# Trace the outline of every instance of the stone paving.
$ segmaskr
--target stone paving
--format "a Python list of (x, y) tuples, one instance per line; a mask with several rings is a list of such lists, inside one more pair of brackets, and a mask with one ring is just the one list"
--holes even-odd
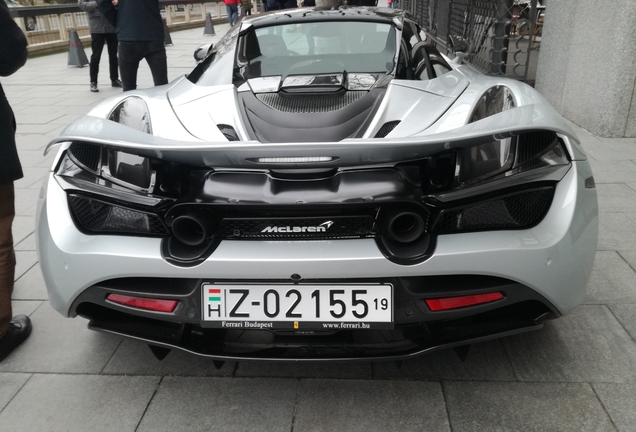
[[(630, 431), (636, 428), (636, 139), (603, 139), (576, 128), (592, 161), (600, 202), (600, 235), (598, 251), (586, 300), (571, 315), (546, 324), (543, 330), (476, 345), (464, 363), (451, 350), (404, 362), (327, 364), (267, 363), (249, 362), (227, 363), (218, 371), (208, 359), (173, 351), (162, 363), (156, 360), (145, 345), (87, 330), (85, 319), (65, 319), (50, 307), (39, 267), (34, 238), (36, 200), (53, 155), (43, 156), (43, 148), (64, 126), (101, 100), (121, 91), (110, 87), (103, 57), (99, 94), (89, 93), (88, 68), (67, 68), (67, 53), (31, 59), (16, 75), (1, 80), (18, 120), (17, 142), (26, 177), (16, 182), (16, 215), (14, 231), (18, 263), (14, 299), (15, 312), (31, 315), (35, 329), (29, 339), (0, 364), (0, 431), (340, 431)], [(168, 47), (169, 76), (172, 80), (192, 69), (194, 47), (220, 37), (204, 37), (200, 29), (172, 33), (173, 46)], [(139, 88), (153, 85), (145, 63), (140, 69)], [(217, 35), (222, 35), (229, 26), (216, 25)]]

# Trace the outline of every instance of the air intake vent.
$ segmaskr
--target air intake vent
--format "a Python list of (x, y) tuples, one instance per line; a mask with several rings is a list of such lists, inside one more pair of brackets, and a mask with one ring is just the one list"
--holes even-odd
[(224, 124), (218, 124), (217, 126), (221, 132), (228, 140), (229, 141), (240, 141), (238, 134), (232, 126)]
[(256, 95), (259, 100), (273, 109), (284, 112), (293, 113), (318, 113), (334, 111), (341, 109), (357, 101), (368, 93), (365, 91), (351, 91), (346, 92), (312, 95), (281, 95), (277, 93), (264, 93)]
[(168, 234), (167, 230), (157, 215), (110, 204), (105, 202), (78, 195), (69, 195), (69, 201), (75, 223), (83, 232), (106, 234), (132, 234), (156, 236), (162, 236)]
[(376, 134), (374, 138), (383, 138), (387, 136), (400, 122), (401, 121), (392, 121), (385, 123)]
[(82, 142), (73, 142), (69, 148), (69, 151), (74, 161), (90, 171), (96, 172), (100, 161), (101, 148), (93, 144)]
[(554, 132), (548, 131), (541, 131), (537, 132), (525, 133), (518, 137), (518, 148), (517, 165), (520, 165), (528, 161), (534, 157), (541, 155), (544, 151), (556, 144), (558, 137)]
[(438, 233), (455, 233), (465, 231), (494, 230), (501, 229), (517, 229), (528, 228), (537, 224), (544, 218), (551, 204), (554, 191), (554, 187), (546, 187), (512, 194), (496, 199), (479, 203), (471, 204), (461, 208), (443, 210), (437, 218), (431, 231)]

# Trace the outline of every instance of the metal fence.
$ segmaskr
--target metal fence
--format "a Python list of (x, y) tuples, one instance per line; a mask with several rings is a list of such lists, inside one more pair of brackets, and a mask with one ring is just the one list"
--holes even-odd
[[(80, 10), (76, 3), (65, 5), (31, 6), (10, 8), (14, 20), (26, 34), (29, 44), (29, 54), (41, 54), (66, 48), (69, 41), (70, 30), (76, 30), (81, 39), (86, 42), (90, 37), (86, 13)], [(206, 0), (195, 2), (188, 0), (160, 0), (161, 13), (169, 29), (185, 28), (204, 25), (207, 13), (210, 13), (213, 19), (226, 19), (225, 8), (222, 0)]]
[(421, 25), (434, 39), (441, 48), (447, 49), (449, 36), (459, 36), (469, 43), (470, 51), (463, 61), (469, 63), (483, 72), (492, 75), (501, 75), (525, 81), (533, 85), (535, 77), (542, 32), (543, 20), (545, 7), (538, 5), (538, 0), (402, 0), (402, 7), (413, 14)]

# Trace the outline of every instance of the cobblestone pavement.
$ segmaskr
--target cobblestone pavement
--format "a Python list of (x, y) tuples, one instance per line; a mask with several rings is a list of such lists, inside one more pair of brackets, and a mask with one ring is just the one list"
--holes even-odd
[[(541, 431), (636, 431), (636, 191), (636, 139), (603, 139), (577, 129), (592, 162), (600, 200), (600, 235), (598, 251), (586, 300), (571, 315), (546, 324), (543, 330), (476, 345), (466, 361), (460, 362), (452, 349), (406, 362), (326, 364), (228, 362), (218, 371), (210, 360), (174, 351), (162, 362), (156, 360), (145, 345), (87, 330), (85, 319), (65, 319), (49, 306), (35, 248), (34, 223), (37, 196), (53, 155), (43, 156), (43, 148), (63, 127), (101, 100), (120, 91), (107, 85), (106, 59), (102, 58), (100, 93), (89, 93), (88, 68), (67, 68), (67, 53), (31, 59), (16, 75), (1, 80), (19, 122), (17, 141), (26, 176), (16, 183), (17, 214), (14, 230), (18, 264), (14, 300), (15, 312), (31, 315), (34, 326), (32, 337), (0, 364), (0, 431), (173, 431), (177, 430), (266, 431)], [(172, 32), (173, 46), (168, 47), (169, 75), (171, 79), (188, 72), (194, 64), (192, 53), (196, 46), (220, 37), (204, 37), (202, 29)], [(140, 70), (139, 87), (149, 87), (153, 83), (145, 63)], [(228, 25), (217, 25), (217, 35), (223, 35)]]

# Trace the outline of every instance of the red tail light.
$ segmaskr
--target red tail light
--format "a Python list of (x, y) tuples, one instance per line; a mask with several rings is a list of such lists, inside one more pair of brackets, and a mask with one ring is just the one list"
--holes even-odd
[(487, 303), (503, 299), (504, 295), (498, 291), (493, 293), (478, 294), (472, 295), (455, 297), (431, 299), (424, 299), (431, 311), (441, 311), (448, 310), (470, 306)]
[(178, 304), (177, 300), (163, 299), (136, 297), (117, 294), (109, 294), (106, 300), (119, 304), (136, 308), (161, 312), (172, 313)]

